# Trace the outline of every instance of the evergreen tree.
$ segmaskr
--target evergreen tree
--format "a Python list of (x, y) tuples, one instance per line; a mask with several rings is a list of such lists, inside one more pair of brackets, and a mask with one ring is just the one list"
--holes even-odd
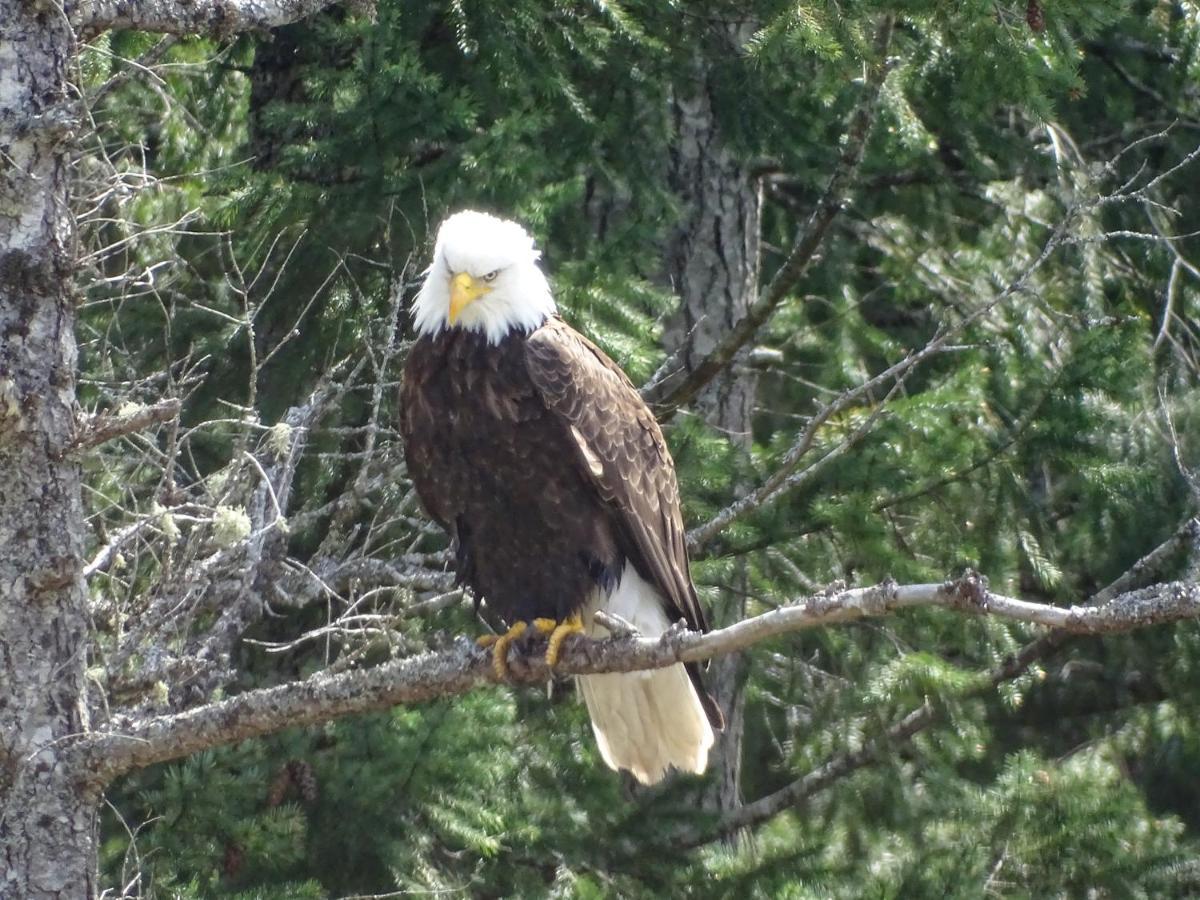
[[(701, 401), (669, 424), (689, 525), (701, 526), (739, 497), (790, 471), (795, 482), (695, 545), (694, 575), (707, 601), (752, 616), (836, 583), (933, 582), (975, 568), (999, 591), (1053, 604), (1077, 604), (1111, 582), (1195, 514), (1196, 300), (1194, 169), (1176, 167), (1196, 146), (1198, 17), (1189, 6), (1155, 2), (824, 4), (521, 3), (381, 4), (375, 21), (339, 11), (228, 44), (116, 34), (86, 49), (81, 78), (94, 99), (95, 143), (79, 164), (85, 244), (94, 249), (81, 316), (85, 405), (150, 402), (170, 390), (185, 400), (181, 430), (148, 444), (155, 453), (187, 434), (189, 458), (168, 477), (119, 445), (89, 463), (87, 504), (97, 549), (139, 514), (157, 529), (91, 581), (98, 621), (90, 674), (115, 702), (167, 709), (333, 667), (362, 667), (482, 628), (469, 603), (449, 602), (443, 539), (425, 529), (396, 458), (389, 396), (407, 336), (405, 313), (439, 220), (452, 209), (479, 205), (522, 220), (536, 234), (564, 314), (645, 384), (679, 344), (676, 284), (663, 259), (706, 239), (671, 156), (701, 66), (711, 123), (738, 190), (754, 191), (759, 287), (768, 284), (844, 158), (873, 64), (886, 66), (853, 185), (804, 276), (729, 371), (753, 385), (747, 435), (732, 438)], [(926, 609), (867, 623), (794, 632), (755, 647), (739, 670), (741, 789), (754, 840), (721, 842), (737, 800), (714, 811), (694, 779), (637, 791), (603, 768), (569, 683), (551, 695), (491, 690), (215, 750), (129, 776), (112, 789), (102, 828), (103, 881), (136, 896), (328, 897), (409, 889), (500, 896), (1170, 896), (1200, 891), (1193, 773), (1198, 760), (1195, 624), (1071, 642), (993, 690), (988, 673), (1037, 636), (1032, 627)], [(287, 417), (333, 368), (345, 387), (311, 431), (280, 541), (291, 575), (340, 555), (363, 564), (340, 582), (241, 623), (247, 637), (214, 670), (136, 683), (144, 659), (123, 655), (129, 598), (166, 579), (204, 528), (171, 491), (213, 511), (212, 546), (237, 548), (254, 476), (243, 455), (291, 438)], [(826, 405), (950, 329), (945, 350), (821, 419)], [(799, 802), (757, 817), (754, 804), (835, 760), (850, 762)], [(429, 582), (371, 581), (366, 562), (420, 555)], [(115, 170), (131, 181), (144, 169), (160, 179), (155, 190), (95, 195)], [(892, 724), (927, 704), (937, 722), (909, 739), (885, 739)], [(1196, 548), (1182, 545), (1154, 574), (1195, 579)], [(321, 639), (296, 639), (344, 614), (378, 617)], [(145, 55), (161, 77), (122, 80), (123, 58)], [(880, 20), (895, 20), (880, 59)]]

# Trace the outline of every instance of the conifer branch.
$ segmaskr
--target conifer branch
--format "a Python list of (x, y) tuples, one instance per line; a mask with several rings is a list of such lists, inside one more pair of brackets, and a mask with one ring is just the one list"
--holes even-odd
[[(768, 506), (809, 480), (823, 465), (839, 456), (860, 440), (877, 420), (884, 404), (922, 362), (948, 349), (952, 340), (959, 336), (970, 326), (1010, 299), (1021, 294), (1034, 275), (1068, 237), (1072, 226), (1084, 205), (1068, 208), (1043, 244), (1038, 254), (997, 294), (955, 322), (942, 328), (919, 350), (908, 353), (904, 358), (873, 377), (845, 391), (819, 409), (798, 436), (769, 477), (758, 487), (732, 503), (703, 524), (691, 530), (687, 536), (689, 552), (697, 553), (732, 522)], [(863, 401), (885, 385), (889, 393), (860, 426), (810, 466), (797, 471), (800, 464), (816, 444), (820, 430), (830, 419)], [(1091, 202), (1097, 204), (1109, 199), (1103, 197)]]
[[(938, 584), (898, 585), (888, 581), (870, 587), (828, 591), (707, 634), (674, 628), (658, 639), (630, 636), (601, 641), (571, 640), (554, 672), (547, 668), (537, 643), (510, 658), (510, 682), (516, 684), (543, 684), (553, 676), (634, 671), (664, 667), (679, 662), (699, 661), (745, 649), (770, 638), (797, 630), (879, 616), (908, 607), (934, 606), (1056, 628), (1063, 633), (1098, 634), (1121, 632), (1178, 620), (1200, 618), (1200, 583), (1173, 582), (1127, 591), (1094, 606), (1055, 607), (992, 593), (980, 575), (970, 572), (959, 579)], [(315, 724), (342, 717), (460, 694), (497, 680), (489, 652), (462, 638), (449, 649), (397, 660), (368, 670), (314, 676), (299, 682), (254, 691), (177, 714), (147, 717), (116, 717), (106, 730), (78, 736), (74, 747), (99, 785), (133, 769), (293, 727)]]
[[(881, 17), (874, 39), (874, 58), (869, 61), (862, 96), (849, 121), (840, 158), (823, 194), (804, 225), (798, 232), (786, 259), (759, 295), (725, 337), (708, 355), (678, 380), (668, 377), (648, 385), (642, 392), (661, 422), (671, 418), (676, 410), (696, 397), (734, 358), (772, 316), (805, 274), (836, 218), (846, 204), (849, 192), (854, 183), (874, 121), (879, 94), (889, 69), (888, 56), (894, 25), (894, 15), (888, 14)], [(668, 364), (661, 371), (671, 371), (680, 367)]]

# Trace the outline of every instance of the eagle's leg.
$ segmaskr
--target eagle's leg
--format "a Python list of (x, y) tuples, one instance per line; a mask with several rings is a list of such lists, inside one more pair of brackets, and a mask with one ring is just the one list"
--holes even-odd
[(535, 619), (533, 625), (540, 633), (549, 635), (548, 644), (545, 659), (547, 666), (553, 668), (558, 662), (562, 646), (567, 637), (584, 631), (581, 615), (577, 613), (561, 622), (551, 619)]
[(481, 646), (491, 646), (493, 650), (493, 670), (499, 680), (507, 680), (508, 676), (507, 656), (510, 645), (525, 632), (528, 626), (526, 622), (518, 621), (511, 626), (504, 635), (486, 635), (477, 639), (477, 644)]

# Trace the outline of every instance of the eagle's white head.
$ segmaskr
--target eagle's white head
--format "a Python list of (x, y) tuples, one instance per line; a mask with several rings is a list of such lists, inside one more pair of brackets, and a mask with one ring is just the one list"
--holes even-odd
[(438, 231), (432, 263), (413, 307), (414, 326), (419, 334), (433, 336), (447, 328), (456, 327), (485, 333), (490, 343), (496, 344), (514, 330), (530, 331), (540, 326), (556, 309), (547, 280), (537, 264), (540, 255), (528, 233), (520, 225), (483, 213), (469, 210), (456, 213), (445, 220)]

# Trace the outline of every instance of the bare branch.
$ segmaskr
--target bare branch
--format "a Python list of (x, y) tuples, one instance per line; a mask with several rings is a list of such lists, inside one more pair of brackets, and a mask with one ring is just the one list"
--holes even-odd
[(85, 579), (89, 578), (98, 571), (104, 571), (127, 543), (138, 536), (145, 529), (153, 524), (154, 518), (149, 516), (137, 520), (119, 531), (105, 546), (96, 553), (92, 559), (84, 568), (82, 574)]
[(758, 488), (735, 501), (707, 522), (691, 530), (687, 536), (689, 552), (696, 553), (732, 522), (767, 505), (810, 478), (817, 470), (816, 464), (796, 474), (795, 469), (814, 445), (821, 427), (833, 417), (848, 409), (878, 388), (891, 383), (887, 396), (855, 431), (827, 453), (818, 464), (832, 461), (842, 455), (861, 439), (876, 421), (883, 410), (886, 402), (918, 365), (930, 356), (941, 351), (951, 335), (948, 331), (933, 339), (920, 351), (912, 353), (879, 374), (844, 392), (817, 412), (808, 423), (769, 478)]
[(934, 707), (926, 702), (896, 722), (879, 737), (854, 750), (835, 755), (803, 776), (772, 793), (735, 809), (720, 819), (715, 826), (707, 828), (688, 828), (672, 834), (672, 845), (688, 848), (705, 844), (766, 821), (820, 792), (842, 778), (877, 761), (888, 748), (904, 743), (934, 723), (938, 717)]
[[(1043, 244), (1040, 250), (1001, 291), (954, 322), (942, 328), (918, 351), (912, 352), (880, 373), (845, 391), (819, 409), (800, 433), (769, 478), (759, 487), (730, 504), (708, 521), (691, 530), (687, 536), (689, 551), (697, 553), (733, 521), (767, 506), (811, 478), (823, 464), (843, 454), (862, 438), (877, 419), (882, 407), (878, 406), (863, 424), (815, 463), (804, 470), (796, 471), (800, 463), (816, 444), (820, 428), (833, 417), (869, 397), (877, 389), (889, 384), (889, 397), (913, 371), (915, 367), (933, 355), (950, 349), (952, 340), (1006, 302), (1022, 294), (1034, 276), (1060, 246), (1070, 241), (1070, 229), (1084, 212), (1118, 201), (1143, 198), (1140, 189), (1132, 193), (1123, 188), (1118, 192), (1075, 203), (1067, 208)], [(1171, 169), (1175, 171), (1193, 161), (1200, 153), (1200, 148)], [(1024, 429), (1020, 425), (1013, 433)]]
[[(854, 750), (836, 754), (814, 769), (777, 791), (737, 808), (706, 828), (686, 828), (671, 835), (672, 846), (693, 847), (709, 843), (766, 821), (825, 789), (838, 780), (879, 761), (887, 750), (907, 741), (939, 721), (939, 712), (927, 702), (895, 722), (879, 737)], [(1158, 573), (1179, 551), (1200, 536), (1200, 518), (1191, 518), (1183, 523), (1171, 536), (1136, 562), (1118, 578), (1094, 595), (1084, 608), (1099, 609), (1123, 595), (1131, 598), (1148, 592), (1130, 590)], [(987, 682), (972, 694), (983, 694), (1025, 673), (1030, 666), (1054, 652), (1076, 633), (1064, 627), (1045, 633), (1006, 658), (990, 672)]]
[(144, 406), (122, 414), (93, 416), (84, 423), (71, 447), (76, 452), (93, 448), (117, 437), (141, 431), (153, 425), (168, 421), (178, 416), (181, 406), (179, 399), (171, 398), (149, 406)]
[(291, 23), (312, 15), (333, 4), (332, 0), (193, 0), (90, 0), (82, 5), (77, 26), (86, 34), (95, 34), (108, 29), (135, 29), (140, 31), (180, 35), (209, 34), (225, 36), (256, 29), (267, 29)]
[[(845, 622), (916, 606), (936, 606), (1058, 628), (1072, 633), (1099, 634), (1126, 631), (1156, 624), (1200, 617), (1200, 583), (1173, 582), (1123, 593), (1098, 606), (1055, 607), (993, 594), (975, 572), (953, 582), (900, 586), (888, 581), (871, 587), (825, 593), (706, 634), (674, 628), (657, 640), (630, 636), (601, 641), (573, 639), (553, 673), (538, 652), (510, 659), (510, 674), (513, 684), (544, 683), (553, 675), (635, 671), (700, 660), (741, 650), (774, 636), (811, 627)], [(140, 720), (116, 719), (109, 730), (79, 737), (76, 751), (86, 755), (88, 769), (102, 782), (130, 770), (229, 743), (344, 716), (461, 694), (496, 679), (489, 652), (461, 639), (451, 649), (398, 660), (372, 669), (329, 676), (317, 675), (301, 682), (255, 691), (178, 714)]]
[(1138, 560), (1114, 581), (1096, 594), (1091, 601), (1093, 605), (1106, 603), (1118, 595), (1144, 584), (1160, 573), (1173, 556), (1190, 547), (1200, 538), (1200, 517), (1194, 517), (1185, 521), (1173, 534), (1154, 549)]

